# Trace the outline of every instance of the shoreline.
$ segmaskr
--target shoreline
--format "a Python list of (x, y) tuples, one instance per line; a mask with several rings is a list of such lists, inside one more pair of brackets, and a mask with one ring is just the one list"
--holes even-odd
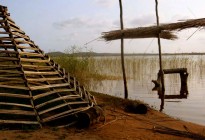
[[(125, 112), (124, 109), (125, 105), (131, 102), (139, 102), (141, 101), (126, 100), (116, 97), (101, 93), (91, 92), (91, 94), (95, 96), (98, 105), (102, 107), (105, 113), (106, 117), (106, 123), (101, 122), (95, 123), (88, 128), (79, 130), (74, 127), (68, 128), (52, 128), (48, 127), (36, 130), (0, 130), (0, 140), (21, 139), (35, 140), (37, 139), (46, 140), (48, 139), (55, 140), (59, 139), (64, 140), (71, 140), (69, 139), (79, 140), (86, 139), (99, 140), (128, 139), (133, 140), (131, 139), (150, 140), (155, 139), (159, 140), (182, 139), (189, 140), (195, 137), (205, 138), (205, 126), (192, 123), (181, 120), (176, 119), (165, 114), (157, 111), (149, 107), (147, 114), (134, 114)], [(177, 136), (177, 135), (185, 134), (182, 136)], [(171, 133), (173, 134), (166, 134)]]

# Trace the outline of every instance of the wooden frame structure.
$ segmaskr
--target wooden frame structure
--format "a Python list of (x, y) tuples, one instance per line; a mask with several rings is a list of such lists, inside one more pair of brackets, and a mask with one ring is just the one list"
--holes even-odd
[(40, 127), (43, 125), (54, 125), (58, 126), (71, 124), (77, 120), (77, 113), (88, 109), (96, 104), (94, 97), (73, 77), (57, 64), (37, 46), (21, 28), (15, 24), (15, 22), (11, 19), (6, 6), (0, 6), (0, 126), (7, 125), (36, 125)]
[[(184, 98), (186, 99), (188, 95), (188, 90), (187, 81), (188, 75), (187, 68), (179, 68), (175, 69), (163, 69), (163, 74), (180, 74), (181, 83), (180, 94), (178, 95), (166, 95), (164, 92), (164, 99), (184, 99)], [(157, 80), (152, 80), (152, 81), (155, 85), (155, 87), (151, 90), (155, 91), (158, 91), (159, 98), (161, 99), (162, 97), (162, 90), (161, 75), (159, 70), (158, 75), (158, 76)]]
[[(163, 69), (161, 59), (162, 59), (161, 50), (161, 45), (160, 41), (161, 37), (163, 39), (174, 40), (178, 38), (174, 33), (174, 32), (181, 31), (185, 29), (194, 28), (200, 28), (205, 26), (205, 18), (197, 19), (191, 19), (182, 21), (175, 23), (163, 24), (159, 24), (158, 7), (158, 0), (155, 0), (156, 5), (155, 6), (157, 25), (146, 27), (130, 28), (118, 30), (114, 30), (107, 32), (103, 32), (101, 38), (102, 38), (106, 41), (109, 41), (121, 39), (132, 39), (153, 38), (157, 38), (158, 40), (159, 54), (159, 60), (160, 70), (158, 74), (158, 79), (153, 81), (155, 85), (154, 90), (158, 90), (159, 97), (161, 101), (160, 111), (162, 111), (164, 107), (164, 99), (187, 98), (188, 92), (187, 82), (188, 74), (186, 68), (184, 68), (172, 69), (170, 73), (170, 69)], [(164, 80), (164, 74), (169, 74), (173, 73), (179, 73), (181, 78), (181, 90), (179, 95), (165, 95)]]

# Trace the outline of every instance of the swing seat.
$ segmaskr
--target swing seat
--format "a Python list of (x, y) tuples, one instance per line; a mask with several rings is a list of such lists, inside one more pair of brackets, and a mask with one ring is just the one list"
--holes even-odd
[[(165, 93), (164, 98), (165, 99), (184, 99), (184, 98), (186, 99), (188, 95), (188, 90), (187, 81), (188, 75), (187, 68), (177, 68), (175, 69), (163, 69), (163, 73), (166, 74), (175, 74), (179, 73), (180, 74), (181, 82), (181, 86), (180, 93), (177, 95), (166, 95)], [(158, 95), (161, 100), (162, 96), (162, 90), (161, 75), (159, 70), (158, 75), (158, 76), (157, 80), (152, 80), (152, 81), (155, 85), (153, 89), (151, 90), (154, 91), (158, 91)]]

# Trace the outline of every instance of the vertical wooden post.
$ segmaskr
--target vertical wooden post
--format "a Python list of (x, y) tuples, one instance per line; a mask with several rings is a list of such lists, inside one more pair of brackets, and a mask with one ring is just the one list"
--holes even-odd
[[(127, 99), (128, 98), (128, 94), (127, 83), (125, 70), (124, 61), (124, 42), (123, 35), (122, 33), (121, 40), (121, 58), (122, 70), (123, 74), (124, 88), (124, 98)], [(121, 30), (125, 29), (124, 28), (123, 23), (123, 13), (122, 6), (122, 2), (123, 1), (119, 0), (120, 12), (120, 18)]]
[[(161, 103), (160, 110), (161, 112), (164, 108), (164, 98), (165, 92), (164, 79), (164, 75), (162, 63), (161, 47), (160, 37), (160, 32), (158, 35), (158, 41), (159, 55), (159, 62), (160, 68), (161, 82), (161, 87), (162, 85), (160, 93), (161, 91), (160, 95), (161, 93)], [(159, 27), (159, 23), (158, 8), (158, 0), (155, 0), (156, 5), (155, 9), (156, 13), (157, 26)]]

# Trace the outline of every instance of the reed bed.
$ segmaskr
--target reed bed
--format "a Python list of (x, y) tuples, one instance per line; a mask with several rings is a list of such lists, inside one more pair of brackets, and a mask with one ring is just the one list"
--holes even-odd
[(157, 38), (158, 36), (158, 34), (160, 34), (160, 38), (173, 40), (178, 38), (177, 37), (173, 32), (174, 31), (179, 31), (190, 28), (200, 28), (205, 26), (205, 18), (200, 18), (202, 19), (193, 19), (189, 20), (181, 21), (177, 23), (161, 24), (159, 27), (155, 25), (156, 26), (142, 27), (134, 28), (130, 28), (122, 30), (115, 30), (107, 32), (103, 32), (102, 34), (102, 38), (106, 41), (116, 40), (121, 38), (122, 36), (124, 39), (143, 38)]
[[(57, 62), (69, 72), (77, 77), (79, 81), (85, 85), (89, 85), (92, 80), (98, 81), (107, 80), (122, 80), (121, 61), (120, 57), (116, 56), (111, 57), (90, 57), (92, 56), (86, 57), (66, 56), (54, 57), (56, 62)], [(159, 70), (159, 60), (157, 55), (155, 56), (129, 56), (125, 57), (125, 66), (128, 80), (131, 79), (143, 83), (151, 83), (151, 80), (157, 78), (157, 74)], [(172, 55), (168, 56), (163, 56), (162, 64), (164, 69), (183, 68), (187, 68), (189, 73), (189, 80), (195, 81), (201, 77), (205, 76), (205, 70), (204, 72), (205, 64), (205, 56), (201, 55), (196, 56), (186, 55)], [(173, 83), (180, 82), (180, 78), (178, 74), (169, 76), (166, 74), (165, 79), (169, 83)]]

